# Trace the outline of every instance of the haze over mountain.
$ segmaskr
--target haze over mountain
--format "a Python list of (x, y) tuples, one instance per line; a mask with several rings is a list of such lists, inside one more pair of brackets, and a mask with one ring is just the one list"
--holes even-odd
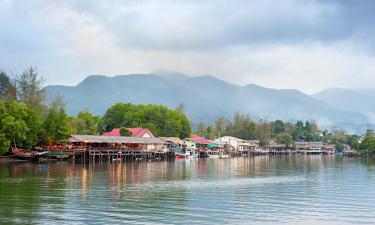
[(180, 103), (184, 104), (187, 115), (194, 124), (201, 122), (209, 123), (221, 116), (232, 118), (235, 112), (249, 113), (255, 120), (262, 119), (272, 120), (279, 119), (293, 122), (297, 120), (316, 120), (320, 126), (328, 128), (333, 126), (346, 129), (351, 132), (361, 132), (369, 126), (367, 116), (350, 108), (341, 108), (334, 104), (320, 100), (311, 96), (294, 89), (271, 89), (251, 84), (244, 86), (240, 86), (228, 83), (211, 76), (202, 76), (194, 77), (178, 74), (136, 74), (132, 75), (121, 75), (113, 77), (98, 75), (89, 76), (76, 86), (53, 85), (45, 88), (48, 103), (57, 96), (63, 96), (68, 114), (75, 114), (82, 110), (88, 110), (95, 114), (103, 115), (107, 108), (118, 102), (129, 102), (139, 104), (162, 104), (174, 109)]
[(355, 111), (362, 113), (367, 116), (367, 118), (371, 123), (375, 124), (375, 89), (355, 89), (333, 88), (329, 88), (317, 93), (312, 96), (331, 105), (337, 108), (337, 109)]

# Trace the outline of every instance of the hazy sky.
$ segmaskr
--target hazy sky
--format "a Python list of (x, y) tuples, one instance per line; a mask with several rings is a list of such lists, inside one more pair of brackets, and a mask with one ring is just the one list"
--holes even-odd
[(45, 77), (47, 84), (76, 84), (89, 74), (101, 74), (110, 75), (136, 73), (146, 73), (159, 70), (175, 71), (195, 75), (210, 74), (224, 80), (239, 84), (255, 83), (263, 86), (275, 88), (297, 88), (309, 94), (327, 87), (375, 88), (375, 1), (369, 0), (261, 0), (257, 1), (243, 0), (234, 1), (222, 0), (213, 1), (193, 0), (187, 1), (183, 0), (85, 1), (52, 1), (48, 0), (26, 1), (0, 0), (0, 67), (12, 74), (20, 73), (25, 67), (32, 65), (37, 67), (41, 75)]

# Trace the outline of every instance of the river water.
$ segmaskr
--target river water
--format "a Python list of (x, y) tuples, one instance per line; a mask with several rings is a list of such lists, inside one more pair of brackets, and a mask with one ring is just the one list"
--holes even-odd
[(225, 159), (205, 159), (126, 163), (104, 163), (87, 164), (64, 162), (57, 162), (41, 164), (24, 162), (0, 164), (0, 224), (131, 224), (306, 224), (375, 224), (375, 159), (355, 158), (346, 158), (330, 156), (258, 156), (260, 157)]

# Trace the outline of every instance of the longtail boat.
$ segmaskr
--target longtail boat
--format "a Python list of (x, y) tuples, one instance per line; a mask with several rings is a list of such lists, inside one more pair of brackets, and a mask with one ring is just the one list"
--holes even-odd
[(13, 149), (12, 147), (12, 151), (15, 156), (19, 158), (28, 159), (32, 159), (36, 157), (36, 152), (28, 150), (18, 148), (14, 147)]

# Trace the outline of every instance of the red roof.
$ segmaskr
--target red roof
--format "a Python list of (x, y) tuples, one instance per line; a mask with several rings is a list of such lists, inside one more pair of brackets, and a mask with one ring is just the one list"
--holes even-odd
[(191, 138), (187, 139), (196, 143), (202, 144), (206, 144), (206, 145), (214, 143), (214, 142), (211, 141), (197, 135), (193, 134), (192, 133)]
[[(155, 137), (152, 133), (148, 128), (126, 128), (132, 133), (132, 137), (143, 137), (147, 132), (151, 137)], [(112, 131), (103, 133), (102, 136), (121, 136), (120, 132), (120, 128), (114, 128)]]
[(116, 128), (112, 129), (112, 131), (103, 133), (102, 136), (121, 136), (120, 133), (120, 128)]

